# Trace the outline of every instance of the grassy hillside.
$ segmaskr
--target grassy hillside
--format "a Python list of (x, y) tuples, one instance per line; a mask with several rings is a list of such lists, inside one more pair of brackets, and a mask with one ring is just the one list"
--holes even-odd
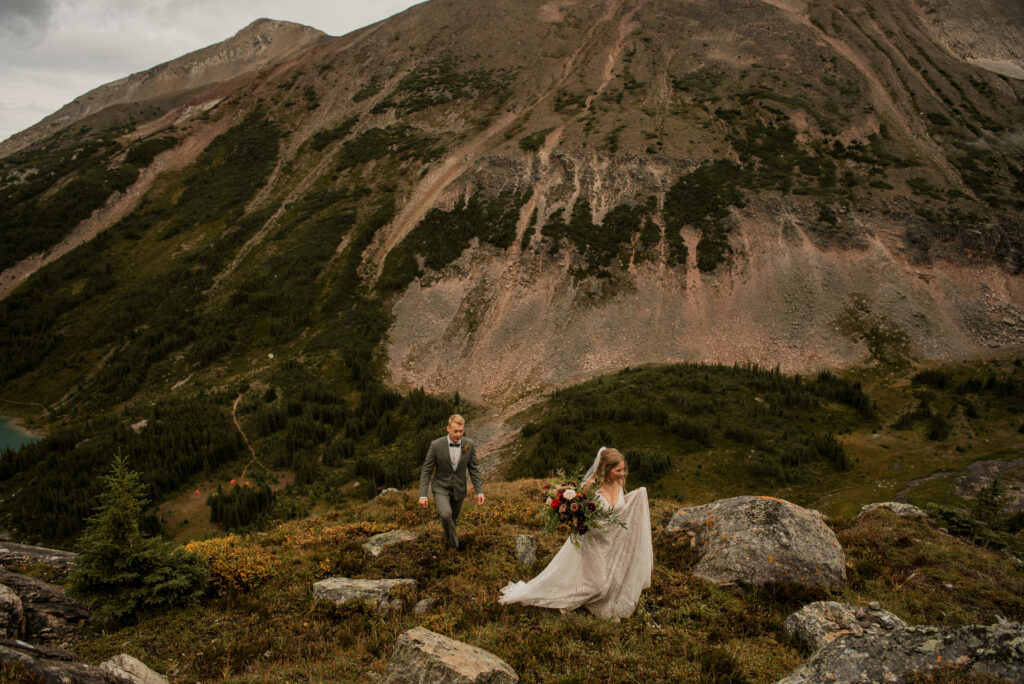
[[(236, 682), (277, 681), (369, 681), (371, 673), (382, 673), (399, 633), (417, 624), (489, 650), (507, 661), (525, 681), (602, 681), (612, 672), (625, 681), (774, 682), (807, 656), (782, 633), (783, 619), (806, 602), (827, 598), (856, 603), (875, 601), (911, 623), (954, 625), (1024, 619), (1024, 576), (1001, 554), (974, 547), (937, 529), (934, 523), (901, 519), (881, 510), (858, 520), (832, 520), (847, 555), (849, 586), (834, 595), (785, 585), (762, 588), (718, 587), (690, 577), (688, 570), (695, 561), (688, 545), (661, 531), (676, 504), (656, 495), (651, 505), (656, 548), (653, 582), (632, 619), (618, 623), (595, 619), (583, 610), (564, 615), (554, 611), (496, 604), (499, 590), (507, 581), (532, 578), (551, 558), (563, 540), (540, 530), (540, 480), (494, 484), (483, 508), (468, 504), (459, 528), (469, 547), (463, 555), (442, 552), (438, 521), (419, 509), (412, 493), (394, 494), (369, 502), (344, 505), (328, 514), (290, 522), (258, 535), (216, 539), (189, 545), (211, 559), (215, 586), (201, 605), (144, 618), (124, 629), (106, 632), (93, 628), (77, 637), (71, 647), (91, 663), (127, 650), (176, 681)], [(407, 609), (389, 617), (356, 603), (337, 608), (313, 603), (310, 586), (320, 578), (336, 576), (416, 579), (419, 587), (403, 594)], [(401, 527), (418, 533), (420, 538), (372, 558), (359, 547), (372, 533)], [(515, 564), (513, 538), (518, 532), (538, 535), (538, 564), (526, 571)], [(440, 599), (438, 611), (425, 617), (413, 617), (407, 606), (426, 596)], [(982, 682), (952, 671), (927, 681)]]

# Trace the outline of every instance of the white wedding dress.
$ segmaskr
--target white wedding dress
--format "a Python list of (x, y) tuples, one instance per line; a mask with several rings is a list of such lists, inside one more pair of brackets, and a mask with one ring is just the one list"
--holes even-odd
[(653, 558), (650, 517), (647, 490), (640, 488), (624, 494), (621, 487), (614, 507), (598, 492), (596, 497), (599, 505), (611, 509), (627, 527), (609, 526), (605, 530), (593, 529), (582, 536), (578, 547), (568, 539), (546, 568), (530, 582), (511, 582), (502, 589), (499, 604), (517, 603), (567, 611), (583, 606), (600, 618), (627, 618), (635, 611), (641, 592), (650, 586)]

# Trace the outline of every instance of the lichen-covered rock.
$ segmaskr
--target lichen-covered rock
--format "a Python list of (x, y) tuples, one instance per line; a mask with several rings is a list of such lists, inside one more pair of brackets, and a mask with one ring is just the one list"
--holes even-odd
[(18, 639), (24, 636), (26, 623), (23, 605), (21, 600), (17, 593), (5, 585), (0, 584), (0, 638)]
[(388, 547), (418, 539), (417, 535), (407, 530), (394, 530), (387, 532), (378, 534), (369, 538), (362, 546), (365, 552), (375, 557), (378, 556)]
[(530, 567), (536, 560), (536, 556), (537, 544), (535, 538), (531, 535), (518, 534), (515, 538), (515, 549), (517, 561), (524, 567)]
[(882, 502), (880, 503), (873, 503), (864, 505), (860, 510), (857, 517), (859, 517), (871, 511), (879, 509), (884, 509), (901, 516), (908, 517), (928, 517), (926, 512), (914, 505), (901, 502)]
[(760, 496), (740, 496), (677, 511), (666, 527), (666, 531), (679, 531), (689, 534), (700, 558), (692, 571), (694, 576), (721, 584), (761, 584), (777, 581), (832, 588), (842, 587), (846, 581), (845, 556), (837, 538), (818, 513), (780, 499)]
[(417, 583), (412, 579), (355, 579), (339, 577), (332, 577), (319, 581), (313, 585), (313, 595), (315, 600), (326, 600), (338, 605), (351, 600), (361, 600), (366, 601), (386, 610), (401, 610), (404, 606), (404, 601), (391, 595), (392, 589), (403, 586), (416, 587)]
[(870, 632), (877, 633), (888, 632), (909, 626), (903, 620), (883, 609), (873, 602), (867, 607), (839, 603), (832, 601), (819, 601), (807, 605), (789, 616), (784, 623), (784, 629), (787, 634), (808, 647), (810, 651), (815, 651), (841, 636), (845, 634)]
[(120, 654), (100, 664), (99, 668), (132, 682), (136, 684), (168, 684), (168, 678), (158, 674), (136, 658), (126, 654)]
[(1024, 624), (1010, 623), (1006, 625), (950, 627), (918, 626), (896, 629), (891, 632), (848, 634), (839, 637), (813, 654), (809, 659), (776, 684), (817, 684), (821, 682), (840, 684), (875, 682), (904, 682), (908, 675), (947, 665), (965, 666), (972, 672), (1024, 684)]
[(386, 671), (384, 681), (389, 684), (511, 684), (517, 682), (519, 678), (509, 665), (488, 651), (444, 636), (421, 627), (417, 627), (400, 634)]

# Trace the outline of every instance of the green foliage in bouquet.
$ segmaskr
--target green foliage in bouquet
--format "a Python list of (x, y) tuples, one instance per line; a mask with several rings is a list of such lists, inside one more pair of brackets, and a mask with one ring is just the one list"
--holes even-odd
[(545, 519), (545, 529), (550, 532), (563, 531), (575, 545), (579, 545), (582, 536), (593, 529), (603, 530), (615, 525), (625, 528), (625, 524), (610, 510), (598, 505), (594, 488), (600, 484), (597, 480), (588, 488), (579, 485), (582, 481), (582, 471), (569, 478), (563, 471), (557, 471), (556, 480), (543, 487)]
[(103, 477), (105, 488), (96, 513), (90, 520), (80, 542), (81, 553), (69, 578), (69, 593), (88, 602), (96, 618), (109, 623), (118, 623), (130, 616), (146, 610), (194, 602), (204, 593), (210, 572), (201, 558), (157, 537), (143, 536), (139, 526), (140, 515), (145, 504), (144, 489), (139, 474), (128, 469), (126, 457), (118, 453), (109, 476)]

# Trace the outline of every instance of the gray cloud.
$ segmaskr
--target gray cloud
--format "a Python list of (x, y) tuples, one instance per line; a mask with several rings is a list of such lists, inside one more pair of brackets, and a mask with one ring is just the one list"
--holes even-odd
[(38, 34), (44, 32), (48, 27), (54, 12), (54, 0), (0, 0), (0, 32), (16, 38), (27, 38), (26, 33)]

